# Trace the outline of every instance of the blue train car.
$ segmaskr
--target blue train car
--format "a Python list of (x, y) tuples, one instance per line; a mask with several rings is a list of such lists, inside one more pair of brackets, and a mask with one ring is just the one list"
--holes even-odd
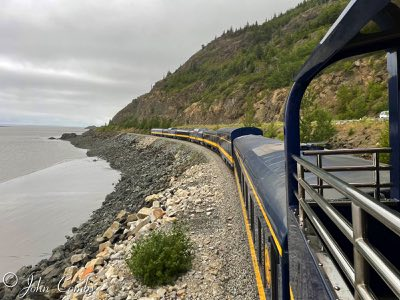
[(151, 135), (163, 136), (163, 129), (158, 128), (155, 128), (151, 129)]
[(176, 129), (175, 133), (175, 137), (178, 139), (185, 140), (189, 140), (190, 138), (191, 130), (187, 129)]
[(191, 142), (192, 141), (196, 143), (203, 144), (203, 132), (208, 129), (205, 128), (196, 128), (192, 130), (190, 134), (191, 138)]
[(207, 129), (202, 132), (203, 137), (203, 141), (204, 145), (216, 151), (218, 151), (218, 137), (216, 131)]
[(246, 135), (234, 139), (235, 173), (239, 182), (239, 188), (247, 215), (258, 266), (261, 271), (261, 276), (267, 299), (289, 299), (291, 292), (294, 299), (330, 299), (334, 297), (333, 288), (325, 279), (311, 253), (307, 243), (299, 229), (294, 212), (288, 210), (286, 203), (286, 182), (284, 145), (282, 141), (262, 137), (254, 135)]
[(226, 128), (218, 129), (216, 132), (218, 139), (219, 150), (223, 159), (229, 166), (233, 168), (234, 163), (233, 156), (233, 146), (232, 141), (237, 138), (241, 136), (248, 135), (262, 135), (263, 133), (261, 129), (254, 127), (242, 127), (238, 128)]

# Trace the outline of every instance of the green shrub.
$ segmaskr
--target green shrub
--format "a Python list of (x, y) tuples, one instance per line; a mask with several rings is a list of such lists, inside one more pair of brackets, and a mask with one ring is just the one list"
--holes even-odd
[[(383, 129), (381, 132), (381, 135), (379, 141), (380, 146), (383, 147), (390, 147), (389, 136), (389, 123), (387, 120)], [(381, 154), (380, 155), (380, 161), (384, 163), (390, 163), (390, 154), (388, 153), (383, 153)]]
[(373, 116), (377, 115), (380, 111), (387, 110), (387, 88), (385, 83), (370, 82), (366, 87), (357, 86), (349, 84), (344, 84), (339, 87), (336, 95), (338, 100), (337, 117), (340, 119), (358, 119), (368, 115)]
[(276, 124), (275, 122), (270, 122), (265, 129), (264, 136), (268, 138), (275, 138), (277, 137), (279, 132), (279, 128)]
[(257, 122), (254, 116), (255, 116), (255, 112), (254, 105), (252, 100), (248, 99), (246, 103), (246, 108), (243, 122), (244, 126), (249, 127), (253, 127), (251, 126), (257, 127), (260, 125), (259, 122)]
[(351, 136), (355, 134), (355, 132), (354, 128), (350, 128), (348, 131), (348, 136)]
[(157, 231), (153, 232), (148, 236), (141, 239), (132, 249), (132, 256), (127, 260), (127, 264), (132, 273), (139, 281), (148, 286), (153, 287), (159, 285), (172, 284), (182, 274), (188, 271), (191, 267), (193, 257), (191, 253), (192, 245), (184, 229), (180, 225), (175, 225), (169, 232)]
[(332, 117), (330, 113), (322, 109), (315, 106), (314, 104), (316, 95), (307, 91), (303, 99), (300, 123), (300, 133), (302, 142), (319, 142), (326, 141), (333, 137), (336, 132), (336, 130), (332, 122)]

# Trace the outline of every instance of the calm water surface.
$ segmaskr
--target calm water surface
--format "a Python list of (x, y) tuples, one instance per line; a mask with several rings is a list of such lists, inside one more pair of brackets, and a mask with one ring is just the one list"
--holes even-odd
[(113, 190), (113, 184), (119, 180), (119, 172), (111, 169), (105, 161), (86, 157), (86, 150), (75, 148), (69, 142), (56, 140), (48, 140), (50, 136), (58, 137), (65, 132), (72, 132), (81, 133), (85, 129), (77, 128), (68, 128), (24, 126), (0, 127), (0, 239), (1, 243), (0, 252), (0, 281), (5, 273), (17, 271), (23, 265), (34, 264), (43, 258), (50, 257), (52, 249), (65, 241), (65, 235), (70, 235), (72, 226), (78, 226), (89, 218), (92, 211), (101, 206), (105, 196)]

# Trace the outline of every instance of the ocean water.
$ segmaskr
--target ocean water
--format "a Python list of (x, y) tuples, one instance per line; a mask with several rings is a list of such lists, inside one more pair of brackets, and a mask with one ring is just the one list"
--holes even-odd
[(80, 133), (85, 130), (78, 128), (66, 128), (27, 126), (17, 126), (13, 127), (0, 127), (0, 242), (0, 282), (6, 272), (16, 272), (23, 265), (35, 264), (42, 259), (50, 256), (53, 248), (65, 242), (65, 235), (71, 235), (72, 226), (78, 226), (89, 218), (92, 211), (101, 206), (105, 196), (113, 190), (113, 185), (118, 181), (120, 173), (110, 168), (106, 161), (86, 156), (86, 150), (73, 147), (69, 142), (57, 140), (48, 140), (50, 136), (58, 137), (65, 132), (73, 132)]

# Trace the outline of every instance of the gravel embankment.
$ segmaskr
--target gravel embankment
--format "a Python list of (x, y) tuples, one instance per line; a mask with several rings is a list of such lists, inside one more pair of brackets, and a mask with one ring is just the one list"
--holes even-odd
[[(89, 221), (74, 229), (73, 234), (65, 244), (53, 250), (53, 257), (40, 262), (37, 266), (22, 268), (18, 273), (20, 280), (16, 288), (11, 290), (0, 287), (0, 299), (15, 299), (19, 291), (28, 285), (25, 280), (32, 272), (36, 281), (42, 277), (41, 285), (50, 287), (48, 291), (28, 293), (24, 299), (121, 299), (258, 299), (239, 201), (233, 175), (216, 154), (200, 146), (180, 141), (173, 141), (161, 138), (128, 134), (112, 136), (85, 134), (82, 136), (72, 137), (71, 142), (77, 146), (90, 149), (88, 154), (99, 156), (109, 161), (112, 167), (122, 172), (121, 181), (115, 186), (115, 191), (107, 196), (101, 208), (95, 211)], [(174, 286), (167, 286), (151, 289), (140, 285), (130, 274), (125, 265), (125, 260), (136, 240), (158, 228), (165, 228), (175, 220), (184, 221), (188, 226), (194, 246), (195, 257), (192, 270), (180, 278)], [(57, 285), (64, 274), (72, 280), (62, 281), (63, 292), (58, 292)], [(84, 286), (89, 286), (90, 290), (85, 290)]]

